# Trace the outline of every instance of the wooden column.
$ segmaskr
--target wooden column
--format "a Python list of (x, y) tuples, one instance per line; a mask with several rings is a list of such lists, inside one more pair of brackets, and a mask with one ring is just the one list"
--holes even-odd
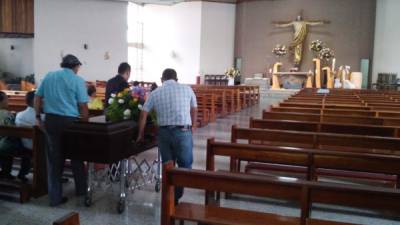
[(312, 88), (313, 84), (312, 80), (313, 76), (313, 75), (311, 72), (309, 75), (308, 73), (306, 84), (306, 88)]
[(278, 76), (275, 74), (280, 71), (279, 70), (279, 69), (283, 64), (279, 62), (275, 63), (273, 67), (272, 84), (272, 89), (280, 89), (280, 85)]
[(313, 61), (315, 65), (315, 87), (317, 88), (321, 88), (321, 64), (320, 59), (314, 58)]

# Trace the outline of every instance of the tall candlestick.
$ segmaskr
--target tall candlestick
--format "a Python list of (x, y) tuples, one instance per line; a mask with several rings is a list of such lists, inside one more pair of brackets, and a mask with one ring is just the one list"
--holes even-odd
[(332, 63), (332, 71), (335, 71), (335, 68), (336, 58), (333, 58)]

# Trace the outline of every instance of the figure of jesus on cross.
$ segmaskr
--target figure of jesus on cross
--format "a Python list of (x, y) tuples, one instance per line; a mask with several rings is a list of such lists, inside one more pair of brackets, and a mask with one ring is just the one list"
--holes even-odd
[(297, 16), (296, 20), (292, 21), (284, 21), (272, 22), (278, 27), (288, 27), (293, 26), (294, 30), (294, 34), (292, 42), (290, 45), (290, 49), (294, 49), (294, 63), (295, 67), (299, 68), (302, 60), (303, 48), (303, 44), (308, 32), (307, 26), (311, 26), (320, 25), (331, 23), (329, 21), (319, 20), (303, 20), (302, 11), (299, 16)]

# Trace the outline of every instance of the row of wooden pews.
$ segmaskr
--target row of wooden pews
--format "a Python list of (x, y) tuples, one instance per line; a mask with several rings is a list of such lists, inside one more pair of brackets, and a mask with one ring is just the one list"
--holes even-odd
[[(200, 85), (191, 85), (197, 97), (198, 105), (197, 126), (200, 127), (206, 126), (209, 122), (215, 122), (217, 118), (222, 118), (232, 113), (237, 112), (247, 107), (257, 104), (259, 101), (260, 95), (258, 86), (248, 86), (244, 85), (240, 86), (222, 86)], [(97, 97), (104, 99), (105, 97), (105, 92), (106, 82), (98, 80), (94, 82), (87, 82), (88, 85), (95, 85), (97, 92)], [(149, 90), (152, 82), (139, 82), (142, 87)], [(93, 110), (92, 115), (96, 115), (99, 113)]]
[(198, 103), (198, 119), (197, 123), (199, 127), (205, 126), (210, 122), (214, 122), (218, 118), (222, 118), (228, 115), (233, 113), (238, 112), (247, 107), (257, 104), (259, 101), (260, 95), (258, 86), (222, 86), (200, 85), (191, 85), (192, 88), (196, 95)]
[[(96, 87), (96, 97), (101, 99), (104, 100), (105, 100), (105, 96), (107, 81), (97, 80), (95, 81), (88, 81), (87, 80), (86, 85), (92, 85)], [(147, 92), (149, 92), (151, 88), (151, 86), (156, 82), (153, 82), (139, 81), (139, 86), (143, 87), (146, 91)]]
[[(31, 128), (23, 127), (0, 126), (0, 136), (6, 136), (18, 138), (29, 138), (33, 140), (33, 145), (32, 156), (26, 156), (26, 151), (21, 151), (17, 150), (15, 156), (17, 162), (20, 157), (32, 157), (33, 161), (32, 168), (32, 182), (28, 184), (25, 184), (18, 181), (0, 180), (0, 195), (7, 198), (17, 198), (22, 203), (27, 202), (32, 197), (39, 197), (45, 195), (47, 192), (47, 177), (43, 135), (38, 127)], [(26, 101), (25, 99), (26, 91), (12, 91), (2, 90), (8, 95), (8, 110), (15, 112), (19, 112), (26, 109)]]
[[(24, 203), (30, 200), (31, 197), (40, 197), (47, 194), (47, 179), (46, 160), (44, 142), (44, 135), (38, 127), (30, 128), (25, 127), (5, 126), (0, 126), (0, 136), (6, 136), (20, 138), (28, 138), (33, 140), (33, 144), (32, 155), (27, 157), (32, 157), (32, 179), (31, 183), (26, 184), (19, 181), (0, 180), (0, 196), (8, 198), (19, 198), (20, 203)], [(17, 150), (14, 156), (15, 158), (26, 157), (24, 154), (29, 154), (25, 151), (19, 151)]]
[[(397, 189), (385, 188), (368, 188), (364, 186), (348, 185), (298, 180), (286, 180), (273, 177), (216, 171), (207, 171), (173, 168), (172, 162), (164, 166), (161, 224), (166, 225), (173, 225), (177, 219), (182, 224), (186, 221), (196, 222), (205, 224), (232, 225), (230, 224), (245, 225), (273, 224), (278, 225), (351, 225), (350, 223), (329, 221), (313, 218), (311, 215), (314, 209), (313, 204), (318, 203), (340, 206), (357, 207), (381, 211), (387, 210), (398, 216), (399, 208), (400, 193)], [(173, 190), (175, 186), (206, 190), (210, 192), (228, 192), (259, 197), (263, 197), (286, 201), (295, 202), (300, 211), (299, 216), (287, 216), (235, 208), (221, 207), (214, 195), (207, 195), (207, 203), (203, 205), (183, 202), (174, 206), (174, 199)]]
[[(36, 89), (36, 85), (30, 82), (23, 80), (21, 80), (20, 83), (20, 87), (19, 87), (21, 91), (31, 91)], [(0, 80), (0, 90), (5, 91), (15, 92), (13, 90), (9, 90), (9, 85), (7, 84), (2, 80)]]
[[(381, 95), (389, 99), (397, 99), (397, 93), (335, 91), (331, 94), (325, 94), (322, 99), (314, 90), (305, 90), (283, 102), (289, 102), (294, 98), (300, 97), (308, 100), (302, 102), (298, 101), (299, 105), (310, 104), (321, 105), (321, 108), (276, 106), (272, 107), (269, 111), (265, 110), (261, 119), (250, 119), (248, 128), (232, 127), (230, 142), (219, 142), (209, 138), (207, 145), (206, 171), (192, 170), (173, 168), (172, 164), (165, 165), (163, 179), (162, 214), (162, 225), (172, 224), (176, 221), (189, 221), (210, 224), (288, 224), (343, 225), (347, 223), (317, 219), (311, 216), (317, 204), (326, 204), (338, 207), (350, 207), (349, 211), (357, 212), (353, 208), (366, 209), (385, 217), (399, 219), (400, 193), (400, 139), (398, 131), (399, 126), (394, 123), (387, 125), (383, 121), (395, 120), (396, 111), (378, 110), (380, 112), (394, 112), (392, 116), (377, 114), (376, 109), (368, 108), (357, 96), (364, 95), (363, 99), (380, 99)], [(285, 216), (228, 207), (226, 203), (222, 208), (219, 197), (223, 191), (228, 196), (239, 194), (295, 202), (300, 212), (298, 216)], [(197, 204), (184, 202), (174, 205), (173, 186), (178, 186), (205, 190), (205, 204)], [(221, 171), (215, 164), (217, 157), (228, 157), (230, 164), (229, 171)], [(295, 112), (278, 111), (282, 108), (297, 108)], [(351, 108), (359, 104), (366, 108), (362, 110)], [(376, 119), (373, 124), (360, 122)], [(343, 97), (347, 103), (340, 102)], [(307, 119), (301, 120), (305, 114)], [(309, 95), (315, 100), (309, 100)]]
[(9, 111), (10, 110), (16, 112), (22, 111), (25, 110), (26, 106), (26, 102), (25, 97), (27, 93), (27, 91), (2, 91), (5, 92), (7, 94), (8, 98)]

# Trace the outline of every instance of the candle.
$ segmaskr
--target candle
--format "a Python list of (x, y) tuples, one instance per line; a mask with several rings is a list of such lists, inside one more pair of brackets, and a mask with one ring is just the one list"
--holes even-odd
[(336, 58), (333, 58), (332, 63), (332, 71), (335, 71), (335, 68)]

